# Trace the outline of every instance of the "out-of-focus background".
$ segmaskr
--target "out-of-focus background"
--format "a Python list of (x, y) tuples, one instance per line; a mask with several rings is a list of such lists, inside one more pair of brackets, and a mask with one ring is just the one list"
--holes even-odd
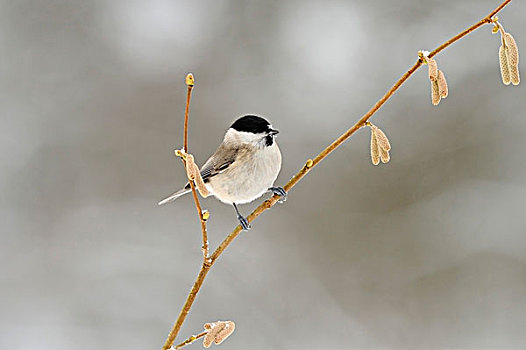
[[(229, 123), (246, 112), (266, 116), (278, 130), (284, 163), (277, 184), (283, 184), (309, 159), (358, 120), (415, 61), (418, 49), (431, 49), (481, 19), (499, 4), (499, 0), (469, 1), (160, 1), (31, 1), (2, 1), (0, 8), (0, 119), (0, 214), (1, 230), (0, 349), (158, 349), (162, 346), (201, 265), (201, 233), (190, 195), (162, 208), (155, 203), (185, 183), (184, 170), (172, 150), (181, 147), (186, 72), (194, 72), (197, 81), (191, 108), (189, 146), (201, 164), (219, 144)], [(212, 269), (177, 340), (201, 331), (205, 321), (235, 320), (237, 332), (221, 345), (221, 349), (336, 349), (362, 347), (404, 348), (409, 347), (526, 347), (526, 160), (525, 86), (503, 86), (499, 73), (498, 54), (500, 39), (487, 25), (441, 53), (436, 60), (448, 79), (451, 95), (437, 107), (431, 105), (427, 67), (417, 72), (372, 119), (391, 137), (392, 162), (375, 168), (369, 158), (369, 130), (360, 130), (292, 190), (287, 201), (260, 216), (249, 233), (241, 234)], [(233, 209), (210, 198), (202, 202), (210, 210), (209, 233), (212, 248), (237, 224)], [(503, 26), (525, 47), (524, 2), (515, 1), (499, 14)], [(247, 215), (260, 201), (241, 207)]]

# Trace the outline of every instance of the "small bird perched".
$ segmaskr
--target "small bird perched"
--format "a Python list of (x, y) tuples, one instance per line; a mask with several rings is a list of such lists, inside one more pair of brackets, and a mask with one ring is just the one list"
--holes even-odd
[[(236, 120), (226, 132), (224, 139), (215, 152), (200, 169), (201, 176), (209, 192), (222, 202), (233, 205), (243, 230), (251, 229), (248, 220), (240, 214), (236, 204), (248, 203), (260, 197), (264, 192), (271, 191), (285, 199), (287, 194), (282, 187), (272, 187), (278, 175), (281, 167), (281, 154), (275, 138), (278, 133), (266, 119), (253, 115), (246, 115)], [(160, 205), (170, 202), (191, 191), (190, 185), (188, 183), (184, 188), (174, 193), (158, 203)]]

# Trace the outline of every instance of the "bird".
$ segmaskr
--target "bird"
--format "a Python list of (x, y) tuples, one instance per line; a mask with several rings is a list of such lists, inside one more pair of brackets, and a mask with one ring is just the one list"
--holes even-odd
[[(282, 158), (281, 153), (276, 141), (276, 136), (279, 132), (263, 117), (255, 115), (244, 115), (236, 120), (228, 129), (221, 144), (200, 169), (200, 174), (208, 191), (220, 201), (233, 206), (240, 224), (243, 230), (250, 230), (250, 225), (247, 219), (240, 213), (237, 205), (251, 202), (269, 191), (281, 197), (280, 202), (286, 200), (287, 192), (281, 187), (275, 187), (274, 183), (281, 169)], [(183, 188), (164, 199), (157, 204), (162, 205), (173, 201), (192, 190), (188, 182)]]

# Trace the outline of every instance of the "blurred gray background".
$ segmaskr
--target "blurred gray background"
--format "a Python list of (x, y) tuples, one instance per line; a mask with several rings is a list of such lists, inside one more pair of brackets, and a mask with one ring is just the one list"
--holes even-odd
[[(278, 130), (284, 163), (277, 184), (284, 184), (302, 165), (353, 124), (415, 62), (418, 49), (432, 49), (480, 19), (497, 6), (500, 0), (454, 1), (174, 1), (33, 1), (15, 0), (0, 3), (1, 84), (0, 195), (1, 234), (0, 349), (159, 349), (177, 316), (201, 264), (201, 235), (191, 196), (161, 208), (155, 203), (185, 183), (184, 169), (172, 150), (181, 147), (186, 72), (194, 72), (197, 82), (191, 106), (189, 146), (200, 164), (211, 154), (234, 118), (247, 112), (266, 116)], [(201, 331), (205, 322), (228, 319), (236, 321), (236, 333), (221, 345), (221, 349), (468, 348), (526, 348), (526, 163), (523, 156), (526, 145), (525, 85), (504, 87), (498, 67), (499, 38), (487, 25), (444, 51), (436, 60), (448, 79), (451, 95), (437, 107), (431, 105), (427, 67), (417, 72), (372, 119), (390, 136), (392, 162), (376, 167), (369, 160), (369, 130), (361, 130), (292, 189), (287, 202), (261, 215), (248, 233), (241, 234), (212, 269), (177, 340)], [(202, 202), (211, 212), (209, 235), (213, 248), (237, 223), (233, 209), (210, 198)], [(505, 28), (515, 36), (520, 48), (526, 45), (525, 2), (515, 1), (499, 15)], [(241, 207), (247, 215), (260, 201)]]

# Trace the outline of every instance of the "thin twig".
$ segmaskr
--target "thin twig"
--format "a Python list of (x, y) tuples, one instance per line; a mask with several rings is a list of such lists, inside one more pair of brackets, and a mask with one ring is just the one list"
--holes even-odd
[(164, 350), (169, 349), (172, 345), (186, 317), (187, 316), (200, 288), (204, 281), (204, 280), (212, 265), (203, 263), (196, 280), (182, 308), (177, 320), (172, 329), (163, 347)]
[(206, 221), (203, 216), (203, 212), (200, 203), (194, 183), (190, 180), (190, 184), (197, 212), (200, 220), (202, 235), (202, 247), (204, 263), (209, 263), (209, 251), (207, 233)]
[[(189, 179), (189, 183), (191, 188), (193, 197), (197, 212), (200, 220), (202, 235), (202, 239), (203, 243), (202, 248), (203, 254), (204, 264), (208, 264), (209, 260), (209, 251), (207, 233), (206, 221), (203, 216), (203, 212), (200, 203), (195, 186), (192, 180)], [(189, 73), (186, 78), (187, 91), (187, 95), (185, 111), (184, 132), (184, 148), (185, 152), (188, 152), (188, 129), (189, 109), (192, 91), (195, 83), (194, 78), (192, 73)], [(186, 161), (182, 158), (181, 158), (185, 167), (186, 167)]]
[[(201, 269), (194, 285), (190, 292), (177, 320), (162, 349), (168, 349), (173, 345), (177, 332), (174, 332), (175, 329), (179, 330), (182, 325), (199, 290), (203, 282), (205, 277), (212, 265), (209, 256), (209, 250), (207, 234), (206, 221), (203, 216), (203, 212), (200, 203), (195, 186), (192, 180), (189, 179), (189, 183), (191, 188), (194, 201), (200, 221), (202, 234), (202, 239), (203, 243), (202, 247), (203, 255), (203, 263)], [(194, 86), (194, 77), (190, 72), (186, 78), (186, 83), (188, 87), (185, 111), (184, 134), (184, 149), (187, 153), (188, 135), (188, 130), (189, 108), (192, 90)], [(182, 161), (186, 169), (186, 163), (185, 158), (181, 157)]]
[[(364, 114), (360, 120), (316, 156), (313, 160), (309, 159), (305, 164), (290, 180), (283, 188), (288, 192), (314, 167), (327, 157), (332, 151), (338, 147), (359, 129), (367, 124), (366, 123), (380, 108), (423, 63), (419, 58), (415, 63), (368, 112)], [(197, 293), (200, 289), (209, 270), (218, 258), (234, 239), (238, 236), (241, 231), (241, 227), (239, 224), (219, 245), (210, 257), (209, 264), (203, 265), (179, 316), (166, 341), (163, 347), (164, 350), (169, 349), (178, 333), (188, 313)], [(506, 0), (487, 16), (472, 26), (445, 42), (430, 53), (428, 57), (433, 57), (450, 45), (485, 24), (492, 23), (492, 17), (505, 7), (512, 0)], [(246, 219), (251, 222), (262, 213), (276, 204), (280, 198), (276, 194), (259, 205)]]
[(189, 109), (192, 91), (195, 83), (194, 78), (192, 73), (189, 73), (187, 76), (185, 81), (187, 86), (187, 96), (185, 109), (184, 130), (184, 140), (183, 147), (185, 152), (188, 152), (188, 129)]
[(456, 41), (460, 39), (466, 35), (477, 29), (481, 26), (485, 24), (492, 23), (492, 17), (494, 16), (513, 0), (506, 0), (498, 6), (498, 7), (485, 17), (475, 24), (457, 35), (453, 37), (438, 47), (429, 54), (428, 57), (431, 58), (450, 45)]
[(183, 342), (173, 347), (173, 349), (180, 349), (187, 345), (191, 344), (192, 343), (200, 338), (204, 337), (208, 332), (208, 329), (197, 335), (193, 335)]

